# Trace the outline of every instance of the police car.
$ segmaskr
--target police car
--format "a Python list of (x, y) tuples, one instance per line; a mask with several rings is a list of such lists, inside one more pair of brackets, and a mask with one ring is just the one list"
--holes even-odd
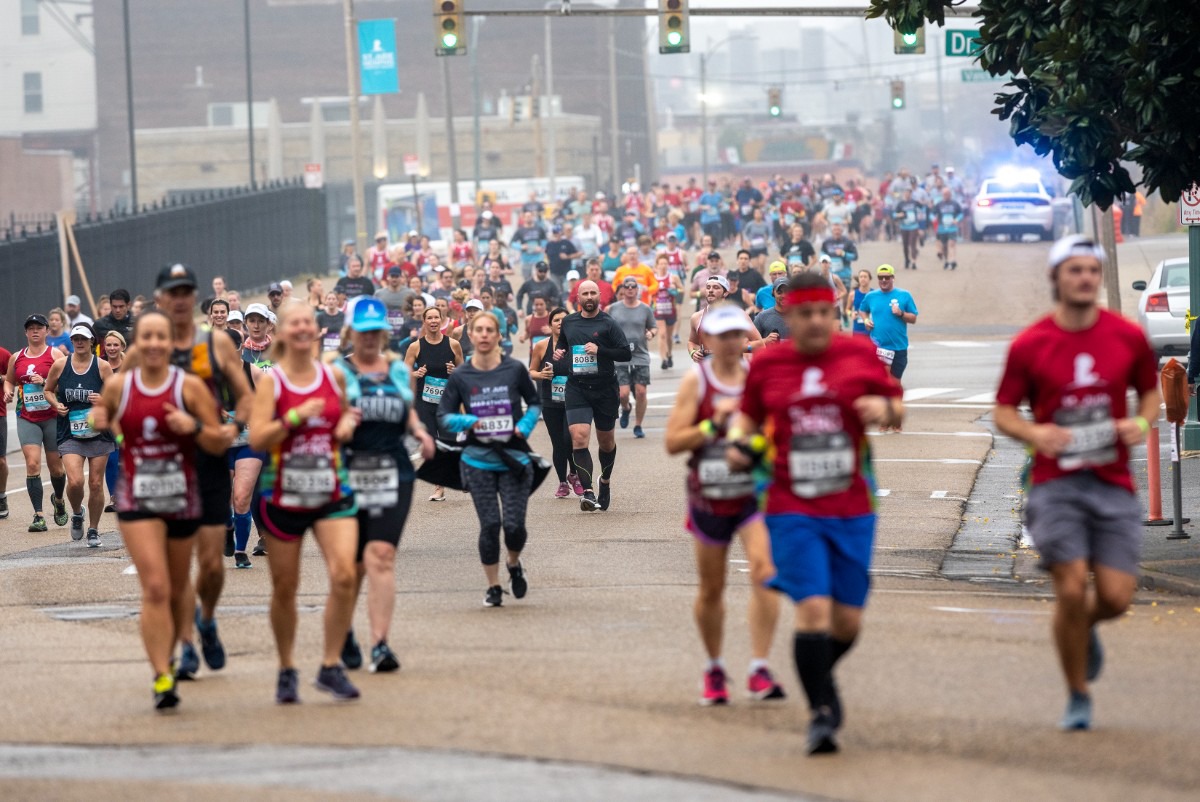
[(1028, 234), (1036, 234), (1043, 242), (1053, 239), (1055, 213), (1051, 197), (1036, 170), (1011, 168), (998, 171), (996, 176), (984, 180), (972, 207), (971, 240), (977, 242), (988, 236), (1004, 234), (1016, 239)]

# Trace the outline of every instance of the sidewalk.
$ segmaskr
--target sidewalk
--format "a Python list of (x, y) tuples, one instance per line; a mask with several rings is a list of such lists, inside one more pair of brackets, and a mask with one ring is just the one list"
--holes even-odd
[[(1170, 540), (1166, 537), (1174, 530), (1173, 526), (1145, 526), (1141, 566), (1142, 570), (1141, 585), (1148, 589), (1154, 589), (1200, 597), (1200, 498), (1196, 491), (1200, 483), (1200, 460), (1188, 457), (1181, 461), (1183, 518), (1192, 520), (1184, 525), (1182, 530), (1192, 537), (1186, 540)], [(1158, 430), (1160, 438), (1162, 501), (1162, 518), (1172, 520), (1172, 472), (1170, 434), (1169, 426), (1161, 424)], [(1135, 449), (1133, 467), (1135, 484), (1143, 505), (1147, 503), (1147, 465), (1144, 448)]]

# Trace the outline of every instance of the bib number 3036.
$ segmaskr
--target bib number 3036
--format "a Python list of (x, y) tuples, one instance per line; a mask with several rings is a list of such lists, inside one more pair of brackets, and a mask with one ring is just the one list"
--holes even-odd
[(808, 499), (846, 491), (852, 483), (855, 469), (855, 453), (849, 435), (844, 432), (793, 435), (788, 456), (788, 461), (792, 492), (798, 497)]

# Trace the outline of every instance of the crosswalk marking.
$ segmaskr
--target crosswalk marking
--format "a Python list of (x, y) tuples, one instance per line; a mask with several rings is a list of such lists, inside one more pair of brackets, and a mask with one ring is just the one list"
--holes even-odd
[(975, 403), (988, 404), (993, 404), (995, 401), (995, 392), (987, 392), (956, 400), (958, 403), (971, 404)]
[(904, 391), (904, 401), (915, 401), (936, 396), (943, 395), (951, 393), (960, 392), (962, 388), (917, 388)]
[(997, 344), (996, 342), (969, 340), (967, 341), (934, 341), (935, 345), (952, 348), (987, 348)]

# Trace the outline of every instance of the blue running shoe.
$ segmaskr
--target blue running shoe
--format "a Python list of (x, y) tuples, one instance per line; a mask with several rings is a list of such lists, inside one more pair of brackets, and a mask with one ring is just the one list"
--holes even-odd
[(1090, 695), (1072, 691), (1069, 698), (1067, 707), (1059, 727), (1064, 731), (1084, 731), (1090, 729), (1092, 712)]
[(193, 645), (189, 642), (183, 642), (179, 659), (175, 666), (175, 679), (182, 681), (193, 680), (200, 667), (200, 658)]
[(1103, 667), (1104, 659), (1104, 651), (1095, 626), (1093, 626), (1089, 633), (1089, 638), (1086, 677), (1089, 682), (1095, 681), (1100, 675)]
[(217, 625), (215, 619), (207, 622), (202, 622), (201, 610), (198, 605), (195, 612), (195, 627), (200, 636), (202, 653), (205, 662), (211, 670), (220, 670), (226, 665), (226, 653), (218, 634)]

